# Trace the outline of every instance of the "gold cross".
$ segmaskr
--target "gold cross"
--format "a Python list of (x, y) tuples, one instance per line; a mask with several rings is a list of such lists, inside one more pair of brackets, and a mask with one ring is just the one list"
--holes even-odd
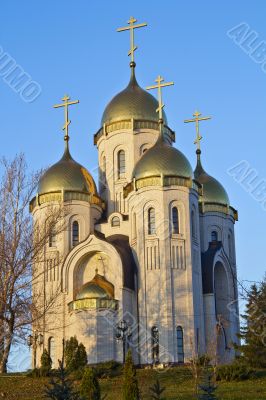
[(68, 118), (68, 106), (71, 105), (79, 103), (79, 100), (73, 101), (69, 101), (70, 99), (71, 98), (67, 95), (65, 95), (62, 99), (63, 103), (62, 104), (58, 104), (53, 106), (54, 108), (65, 107), (65, 123), (62, 129), (66, 131), (65, 132), (64, 140), (67, 141), (69, 140), (68, 130), (68, 126), (69, 126), (71, 122)]
[(164, 82), (164, 78), (163, 78), (159, 75), (155, 81), (159, 84), (151, 86), (145, 88), (148, 90), (154, 89), (158, 89), (158, 101), (159, 105), (157, 109), (156, 110), (159, 114), (159, 121), (161, 121), (163, 120), (163, 116), (162, 111), (165, 105), (164, 103), (163, 105), (162, 94), (162, 87), (164, 87), (174, 85), (174, 82), (161, 83)]
[(131, 54), (131, 62), (134, 62), (134, 53), (137, 49), (137, 46), (135, 46), (134, 41), (134, 29), (143, 27), (147, 26), (147, 23), (143, 23), (134, 25), (137, 21), (134, 17), (130, 17), (129, 21), (127, 23), (129, 24), (128, 28), (126, 25), (126, 27), (118, 28), (117, 31), (118, 32), (129, 30), (130, 30), (130, 50), (128, 54), (129, 57)]
[(195, 118), (188, 120), (184, 120), (184, 124), (185, 123), (195, 122), (196, 126), (196, 138), (194, 142), (197, 146), (197, 149), (200, 150), (200, 142), (202, 138), (199, 131), (199, 122), (202, 121), (211, 119), (211, 117), (210, 116), (206, 117), (201, 117), (202, 114), (198, 111), (195, 111), (195, 113), (193, 115)]

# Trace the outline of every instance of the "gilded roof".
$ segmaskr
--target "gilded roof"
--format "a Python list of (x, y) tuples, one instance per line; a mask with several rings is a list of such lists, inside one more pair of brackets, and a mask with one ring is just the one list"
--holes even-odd
[(38, 194), (46, 193), (64, 190), (67, 191), (77, 191), (96, 195), (97, 191), (95, 183), (92, 177), (88, 171), (83, 166), (79, 164), (72, 158), (67, 145), (65, 151), (61, 160), (49, 168), (44, 174), (41, 178), (39, 183), (38, 190)]
[(204, 203), (214, 203), (226, 205), (229, 205), (230, 203), (228, 195), (226, 191), (219, 181), (218, 181), (213, 177), (207, 174), (205, 170), (203, 169), (200, 158), (200, 152), (198, 152), (198, 159), (196, 168), (194, 174), (196, 180), (203, 186), (202, 191), (202, 195), (200, 201)]
[(95, 277), (89, 282), (83, 285), (79, 291), (76, 297), (76, 301), (77, 300), (88, 298), (93, 299), (102, 298), (111, 299), (109, 298), (114, 298), (114, 286), (109, 282), (105, 279), (105, 277), (96, 273)]
[[(139, 86), (135, 76), (134, 67), (131, 66), (131, 78), (129, 83), (127, 87), (122, 91), (115, 96), (109, 103), (105, 109), (102, 118), (101, 124), (124, 120), (129, 119), (141, 120), (158, 121), (158, 115), (156, 111), (158, 107), (158, 101), (148, 92), (143, 89)], [(167, 122), (165, 113), (163, 113), (163, 117), (166, 125)]]
[(153, 176), (160, 176), (161, 174), (164, 176), (177, 176), (192, 179), (193, 177), (193, 171), (191, 166), (188, 160), (183, 153), (174, 147), (173, 147), (160, 138), (153, 147), (146, 151), (142, 157), (138, 162), (135, 167), (132, 174), (132, 178), (135, 178), (136, 180)]

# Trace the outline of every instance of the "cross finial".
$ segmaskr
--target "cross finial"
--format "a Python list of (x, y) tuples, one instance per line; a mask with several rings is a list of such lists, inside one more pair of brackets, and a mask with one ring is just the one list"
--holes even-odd
[(196, 138), (194, 142), (197, 146), (197, 150), (200, 150), (200, 142), (202, 139), (202, 137), (199, 131), (199, 122), (202, 121), (211, 119), (211, 117), (209, 116), (205, 117), (201, 117), (202, 114), (198, 111), (196, 110), (193, 115), (195, 118), (187, 120), (184, 120), (184, 124), (185, 123), (195, 122), (196, 126)]
[(129, 21), (126, 22), (130, 25), (129, 26), (118, 28), (117, 31), (118, 32), (129, 30), (130, 32), (130, 50), (128, 54), (128, 56), (131, 56), (131, 62), (134, 66), (134, 53), (137, 49), (137, 46), (135, 46), (134, 39), (134, 29), (141, 28), (147, 26), (147, 23), (135, 24), (137, 21), (138, 20), (133, 17), (130, 17)]
[(158, 112), (159, 118), (159, 122), (161, 126), (163, 123), (163, 109), (165, 105), (164, 103), (163, 105), (162, 94), (162, 88), (168, 86), (174, 85), (174, 82), (168, 82), (162, 83), (164, 82), (164, 78), (163, 77), (159, 75), (155, 80), (156, 83), (157, 81), (157, 85), (146, 87), (147, 90), (156, 89), (158, 89), (158, 101), (159, 105), (157, 109), (156, 108), (156, 112)]
[(66, 132), (65, 133), (64, 139), (67, 143), (69, 141), (68, 126), (69, 126), (71, 122), (68, 118), (68, 106), (71, 105), (79, 103), (79, 100), (73, 101), (69, 101), (70, 99), (71, 98), (67, 95), (65, 95), (62, 99), (63, 103), (62, 104), (58, 104), (53, 106), (55, 108), (64, 107), (65, 109), (65, 123), (62, 129)]

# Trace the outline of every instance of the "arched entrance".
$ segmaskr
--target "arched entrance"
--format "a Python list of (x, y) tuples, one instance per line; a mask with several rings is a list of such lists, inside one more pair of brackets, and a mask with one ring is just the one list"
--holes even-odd
[(215, 300), (216, 322), (217, 320), (216, 329), (216, 341), (218, 362), (224, 362), (226, 357), (226, 352), (228, 349), (228, 345), (230, 333), (230, 315), (228, 307), (229, 302), (229, 284), (226, 271), (224, 265), (220, 262), (216, 262), (214, 269), (214, 288)]

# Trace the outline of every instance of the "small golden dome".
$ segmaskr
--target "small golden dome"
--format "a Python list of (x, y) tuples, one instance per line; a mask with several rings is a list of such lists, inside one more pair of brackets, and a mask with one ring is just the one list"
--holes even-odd
[(193, 171), (191, 166), (189, 162), (182, 152), (171, 146), (160, 138), (153, 147), (146, 151), (142, 157), (138, 162), (135, 167), (132, 174), (132, 178), (135, 178), (136, 180), (153, 176), (160, 176), (161, 174), (164, 176), (176, 176), (186, 178), (193, 179)]
[(203, 168), (201, 163), (200, 156), (200, 149), (197, 152), (198, 159), (196, 168), (194, 174), (196, 180), (202, 185), (202, 195), (200, 199), (201, 203), (214, 203), (224, 205), (230, 205), (229, 197), (226, 191), (219, 181), (218, 181), (213, 177), (207, 174)]
[(105, 277), (96, 273), (95, 277), (89, 282), (83, 285), (79, 291), (76, 297), (76, 300), (85, 299), (96, 299), (100, 298), (105, 299), (109, 299), (114, 298), (114, 286), (109, 282), (105, 279)]
[[(158, 115), (156, 111), (158, 107), (158, 101), (149, 93), (140, 87), (137, 82), (134, 71), (134, 66), (131, 66), (131, 78), (129, 83), (127, 87), (122, 91), (115, 96), (109, 103), (105, 109), (102, 119), (101, 124), (130, 119), (141, 120), (155, 121), (156, 123), (158, 120)], [(163, 113), (163, 117), (166, 125), (167, 122), (165, 113)]]
[(102, 288), (97, 285), (92, 283), (88, 283), (88, 284), (83, 285), (81, 289), (76, 298), (78, 300), (85, 299), (92, 299), (105, 298), (109, 298), (109, 297), (106, 291)]
[(82, 166), (75, 161), (71, 156), (67, 144), (65, 151), (61, 160), (48, 169), (41, 178), (39, 183), (38, 190), (38, 194), (42, 194), (52, 192), (64, 190), (67, 191), (75, 191), (87, 193), (97, 195), (97, 191), (95, 183), (92, 177), (88, 171)]

